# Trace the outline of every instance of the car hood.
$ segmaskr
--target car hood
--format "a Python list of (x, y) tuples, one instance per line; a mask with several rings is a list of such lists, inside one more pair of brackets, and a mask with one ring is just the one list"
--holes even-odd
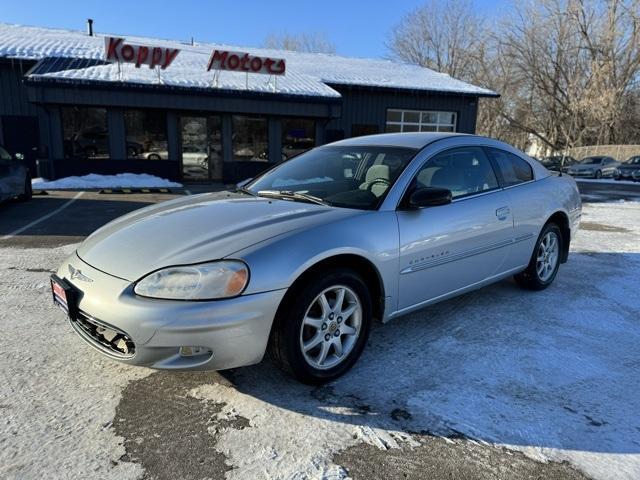
[(154, 270), (168, 266), (197, 263), (223, 258), (257, 243), (291, 231), (333, 221), (351, 215), (359, 215), (360, 211), (285, 200), (262, 198), (227, 192), (221, 192), (181, 198), (141, 209), (119, 218), (96, 231), (81, 244), (77, 252), (78, 256), (88, 264), (104, 272), (123, 279), (134, 281)]
[(617, 168), (620, 170), (636, 170), (640, 169), (640, 164), (633, 164), (631, 165), (619, 165)]

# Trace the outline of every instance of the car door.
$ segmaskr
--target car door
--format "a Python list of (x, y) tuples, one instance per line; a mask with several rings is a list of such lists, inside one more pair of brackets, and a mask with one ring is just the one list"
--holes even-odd
[(497, 172), (500, 183), (508, 197), (514, 226), (513, 246), (510, 255), (505, 262), (505, 270), (517, 269), (528, 264), (535, 245), (541, 224), (541, 220), (546, 213), (547, 200), (545, 191), (537, 187), (531, 165), (524, 159), (510, 152), (498, 148), (488, 147), (484, 149), (492, 160)]
[(414, 210), (399, 208), (397, 212), (400, 246), (399, 285), (398, 306), (400, 310), (438, 298), (486, 280), (502, 271), (505, 260), (509, 255), (513, 234), (513, 222), (507, 194), (502, 191), (492, 165), (482, 148), (477, 146), (451, 148), (442, 152), (427, 160), (412, 180), (409, 189), (421, 187), (440, 187), (452, 190), (452, 203), (445, 205)]
[(614, 173), (617, 164), (616, 160), (610, 157), (604, 157), (602, 164), (603, 162), (602, 172), (603, 176), (612, 176)]

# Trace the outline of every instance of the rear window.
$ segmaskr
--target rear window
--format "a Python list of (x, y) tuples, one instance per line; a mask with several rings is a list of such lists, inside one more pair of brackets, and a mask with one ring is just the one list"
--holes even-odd
[(497, 166), (503, 182), (504, 186), (509, 186), (533, 180), (533, 172), (531, 167), (528, 162), (517, 156), (506, 151), (492, 148), (489, 149), (490, 154)]

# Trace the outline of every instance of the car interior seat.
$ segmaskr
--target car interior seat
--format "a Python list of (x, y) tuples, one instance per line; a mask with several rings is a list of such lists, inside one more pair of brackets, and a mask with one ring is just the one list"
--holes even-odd
[(378, 164), (380, 165), (373, 165), (369, 167), (365, 175), (365, 181), (358, 188), (362, 190), (369, 190), (377, 197), (383, 195), (388, 188), (390, 183), (390, 171), (388, 165)]

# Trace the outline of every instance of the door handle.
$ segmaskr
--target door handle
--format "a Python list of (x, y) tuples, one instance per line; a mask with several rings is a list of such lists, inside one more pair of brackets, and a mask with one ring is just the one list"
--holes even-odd
[(499, 220), (503, 220), (507, 219), (510, 213), (510, 208), (505, 206), (505, 207), (498, 208), (496, 211), (496, 216), (497, 216)]

